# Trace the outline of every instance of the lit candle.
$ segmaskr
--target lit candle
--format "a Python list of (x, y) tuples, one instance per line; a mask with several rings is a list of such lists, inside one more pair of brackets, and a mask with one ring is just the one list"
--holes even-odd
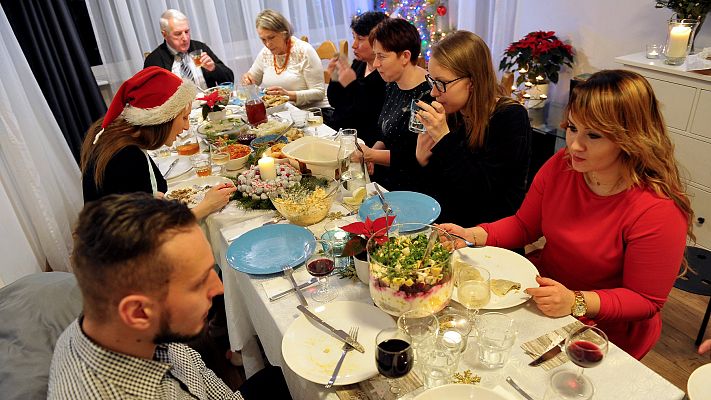
[(258, 161), (258, 167), (260, 172), (260, 176), (262, 181), (272, 180), (276, 178), (276, 169), (274, 160), (272, 157), (264, 156)]
[(674, 26), (671, 30), (666, 53), (667, 57), (675, 57), (673, 58), (685, 57), (689, 41), (689, 37), (691, 33), (691, 28), (687, 26)]
[(540, 75), (536, 76), (536, 81), (542, 81), (545, 79)]
[(539, 98), (541, 99), (545, 99), (543, 100), (547, 99), (547, 95), (543, 94), (540, 94)]
[(527, 82), (524, 82), (524, 85), (527, 87), (532, 87), (533, 85), (533, 83), (529, 81), (525, 81)]
[(522, 74), (526, 73), (529, 71), (525, 68), (521, 68), (518, 72)]
[(517, 90), (517, 86), (516, 85), (512, 85), (511, 88), (513, 91)]
[(522, 96), (522, 97), (526, 99), (530, 99), (531, 97), (531, 95), (527, 93)]
[(652, 50), (652, 51), (648, 53), (648, 55), (653, 57), (657, 57), (659, 54), (656, 50)]

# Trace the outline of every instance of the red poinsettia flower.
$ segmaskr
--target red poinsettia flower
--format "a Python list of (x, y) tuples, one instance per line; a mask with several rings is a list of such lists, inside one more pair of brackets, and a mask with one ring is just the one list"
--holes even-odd
[(211, 108), (215, 108), (213, 107), (219, 102), (225, 99), (224, 98), (224, 97), (219, 94), (219, 91), (215, 90), (204, 97), (196, 99), (198, 100), (202, 100), (206, 101), (207, 106)]
[(365, 250), (367, 242), (372, 236), (378, 245), (386, 242), (388, 239), (386, 227), (390, 227), (396, 216), (384, 216), (371, 221), (368, 216), (364, 222), (359, 221), (340, 227), (340, 229), (357, 236), (353, 237), (349, 240), (344, 248), (342, 255), (347, 256), (353, 256)]

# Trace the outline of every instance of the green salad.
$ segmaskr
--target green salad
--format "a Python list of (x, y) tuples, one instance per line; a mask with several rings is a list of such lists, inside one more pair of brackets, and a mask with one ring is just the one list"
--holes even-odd
[(451, 279), (451, 268), (447, 268), (450, 257), (450, 251), (439, 242), (435, 244), (431, 253), (424, 265), (419, 265), (427, 246), (428, 236), (423, 233), (415, 236), (407, 236), (391, 237), (371, 254), (371, 258), (376, 262), (371, 265), (372, 274), (379, 279), (381, 285), (409, 292), (426, 291), (433, 286)]

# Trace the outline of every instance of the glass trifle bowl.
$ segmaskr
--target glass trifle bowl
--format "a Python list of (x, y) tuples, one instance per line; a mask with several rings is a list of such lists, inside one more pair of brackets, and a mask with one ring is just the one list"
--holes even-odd
[[(454, 280), (451, 262), (454, 245), (454, 240), (447, 232), (434, 226), (416, 223), (394, 224), (372, 236), (367, 245), (370, 274), (369, 286), (371, 296), (376, 306), (392, 316), (399, 316), (407, 311), (415, 310), (423, 315), (436, 313), (448, 305), (452, 295)], [(423, 261), (429, 238), (434, 229), (438, 233), (430, 255)]]

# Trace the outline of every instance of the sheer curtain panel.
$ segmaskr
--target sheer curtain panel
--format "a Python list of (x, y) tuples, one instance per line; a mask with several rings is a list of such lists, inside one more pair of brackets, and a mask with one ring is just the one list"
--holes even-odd
[(152, 51), (163, 41), (159, 26), (160, 15), (168, 8), (178, 9), (189, 17), (191, 32), (191, 39), (205, 42), (238, 77), (248, 70), (262, 46), (255, 29), (255, 17), (262, 9), (272, 8), (285, 15), (294, 27), (296, 36), (307, 35), (311, 44), (317, 44), (326, 39), (334, 41), (346, 39), (351, 43), (350, 20), (357, 12), (372, 9), (372, 2), (367, 0), (336, 0), (332, 1), (310, 0), (287, 1), (283, 0), (215, 0), (211, 1), (185, 0), (86, 0), (103, 63), (103, 77), (109, 81), (114, 92), (122, 82), (142, 68), (144, 52)]
[(57, 271), (70, 271), (71, 229), (83, 204), (80, 183), (80, 173), (68, 146), (31, 70), (9, 23), (4, 11), (0, 8), (0, 68), (3, 72), (3, 77), (0, 81), (0, 211), (0, 252), (2, 259), (0, 266), (0, 281), (8, 284), (25, 275), (43, 270), (46, 263)]

